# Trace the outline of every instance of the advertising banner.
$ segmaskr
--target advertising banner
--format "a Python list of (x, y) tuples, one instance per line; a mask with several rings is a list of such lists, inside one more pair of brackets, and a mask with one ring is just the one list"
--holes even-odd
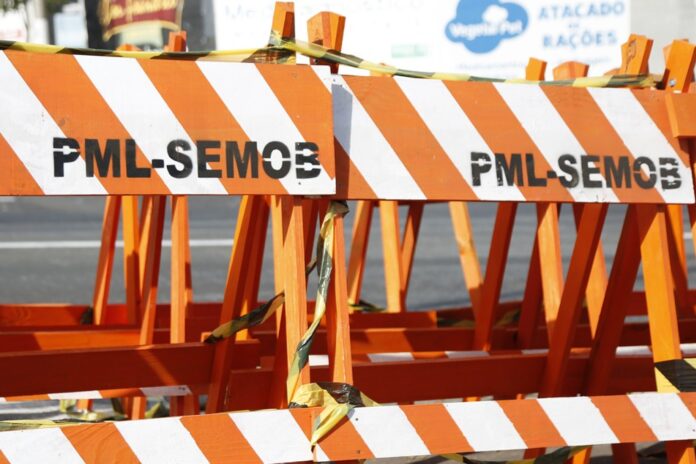
[[(551, 68), (565, 61), (574, 60), (590, 64), (593, 76), (620, 65), (619, 45), (626, 40), (630, 32), (630, 0), (406, 0), (298, 0), (295, 5), (298, 38), (306, 37), (306, 20), (319, 11), (328, 10), (347, 16), (343, 50), (370, 60), (405, 68), (429, 71), (458, 72), (497, 77), (523, 77), (528, 57), (546, 60)], [(267, 40), (273, 8), (273, 0), (214, 0), (218, 49), (259, 46)]]

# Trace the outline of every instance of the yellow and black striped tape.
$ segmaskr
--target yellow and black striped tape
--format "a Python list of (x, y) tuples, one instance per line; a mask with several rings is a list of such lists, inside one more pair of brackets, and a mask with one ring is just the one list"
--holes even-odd
[(546, 81), (533, 81), (521, 79), (503, 79), (474, 76), (466, 74), (416, 71), (375, 63), (356, 56), (333, 50), (314, 44), (290, 38), (283, 38), (274, 32), (267, 47), (252, 49), (188, 52), (134, 51), (118, 51), (78, 48), (33, 44), (9, 41), (0, 41), (0, 50), (13, 50), (40, 53), (123, 57), (146, 59), (161, 59), (218, 61), (283, 64), (296, 64), (295, 52), (308, 57), (327, 61), (384, 75), (391, 76), (457, 81), (511, 83), (553, 86), (590, 87), (637, 87), (641, 88), (658, 87), (662, 78), (650, 75), (621, 75), (577, 78), (568, 80)]
[(35, 53), (118, 57), (145, 59), (164, 59), (194, 61), (200, 60), (205, 61), (215, 61), (283, 64), (295, 64), (295, 53), (291, 50), (272, 46), (254, 49), (227, 50), (213, 51), (186, 52), (142, 51), (108, 50), (64, 47), (60, 46), (27, 43), (14, 41), (0, 41), (0, 50), (8, 50), (23, 51)]
[(288, 401), (291, 401), (299, 385), (299, 375), (301, 371), (308, 363), (310, 349), (317, 329), (326, 311), (330, 280), (333, 267), (334, 223), (334, 218), (345, 216), (348, 212), (347, 203), (342, 201), (332, 201), (322, 222), (317, 243), (316, 259), (317, 271), (319, 276), (317, 292), (315, 303), (314, 317), (312, 323), (303, 336), (298, 345), (290, 366), (286, 385)]
[(370, 407), (379, 405), (353, 386), (345, 383), (329, 382), (319, 382), (299, 386), (289, 404), (288, 408), (324, 407), (322, 411), (312, 424), (312, 434), (309, 441), (313, 447), (318, 441), (334, 428), (351, 410), (357, 407)]
[[(330, 203), (329, 208), (323, 220), (317, 244), (317, 255), (307, 267), (306, 271), (307, 275), (318, 265), (319, 269), (319, 277), (318, 290), (320, 294), (324, 288), (328, 290), (331, 267), (328, 273), (322, 271), (322, 266), (332, 266), (332, 259), (324, 259), (325, 248), (330, 248), (329, 257), (332, 257), (333, 235), (333, 220), (337, 214), (345, 215), (348, 210), (346, 202), (335, 201)], [(285, 294), (283, 291), (243, 316), (234, 319), (217, 327), (205, 340), (206, 343), (215, 343), (223, 339), (228, 338), (240, 331), (256, 326), (266, 321), (284, 302)], [(315, 319), (318, 312), (315, 308)], [(321, 304), (317, 300), (317, 305)], [(326, 235), (330, 232), (330, 236)]]
[(682, 392), (696, 392), (696, 359), (681, 359), (677, 360), (672, 360), (655, 363), (656, 376), (662, 388), (658, 388), (659, 391), (663, 391), (672, 390)]
[(585, 87), (655, 87), (660, 80), (650, 75), (622, 75), (591, 77), (552, 81), (533, 81), (522, 79), (505, 79), (481, 77), (466, 74), (414, 71), (376, 63), (363, 59), (359, 57), (323, 47), (319, 45), (301, 41), (293, 38), (282, 38), (277, 33), (273, 33), (270, 40), (270, 44), (279, 48), (288, 49), (309, 57), (355, 68), (386, 76), (399, 76), (415, 78), (455, 81), (510, 83), (556, 86)]

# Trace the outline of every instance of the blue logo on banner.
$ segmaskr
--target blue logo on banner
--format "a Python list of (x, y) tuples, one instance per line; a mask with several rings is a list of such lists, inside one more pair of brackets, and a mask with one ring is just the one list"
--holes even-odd
[(520, 35), (526, 30), (528, 23), (528, 15), (526, 11), (521, 5), (511, 2), (503, 2), (499, 0), (460, 0), (457, 8), (456, 17), (446, 25), (446, 34), (448, 39), (454, 42), (460, 42), (471, 52), (480, 54), (487, 53), (495, 49), (503, 40), (513, 38)]

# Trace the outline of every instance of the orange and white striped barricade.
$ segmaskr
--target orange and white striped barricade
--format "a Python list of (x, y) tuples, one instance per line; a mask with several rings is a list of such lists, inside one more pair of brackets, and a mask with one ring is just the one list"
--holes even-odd
[[(174, 461), (223, 463), (227, 462), (254, 463), (319, 462), (455, 454), (470, 452), (525, 449), (535, 447), (575, 447), (631, 441), (638, 442), (692, 440), (696, 437), (694, 414), (696, 401), (694, 393), (649, 393), (617, 396), (582, 397), (375, 407), (354, 409), (350, 419), (342, 421), (331, 433), (312, 446), (309, 439), (319, 408), (230, 413), (75, 426), (58, 428), (7, 432), (0, 434), (0, 449), (6, 462), (49, 461), (59, 455), (65, 462), (170, 462)], [(569, 455), (572, 450), (561, 450)]]

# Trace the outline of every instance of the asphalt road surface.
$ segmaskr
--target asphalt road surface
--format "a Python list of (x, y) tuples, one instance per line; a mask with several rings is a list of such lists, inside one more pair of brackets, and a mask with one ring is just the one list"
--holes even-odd
[[(97, 259), (104, 199), (84, 197), (58, 198), (36, 198), (0, 198), (0, 303), (52, 302), (87, 303), (91, 301)], [(426, 207), (416, 253), (412, 280), (407, 302), (409, 309), (413, 310), (469, 304), (469, 296), (464, 285), (447, 204), (434, 204)], [(238, 199), (197, 197), (190, 200), (194, 298), (198, 301), (213, 301), (221, 299), (232, 242), (238, 204)], [(523, 293), (536, 222), (534, 205), (521, 205), (518, 212), (502, 293), (502, 299), (519, 298)], [(378, 305), (385, 304), (379, 215), (376, 210), (373, 222), (362, 298)], [(476, 246), (484, 271), (496, 209), (494, 204), (470, 204)], [(624, 206), (611, 206), (603, 233), (604, 248), (608, 263), (612, 261), (625, 210)], [(564, 263), (566, 268), (575, 240), (575, 228), (570, 206), (562, 209), (560, 222)], [(261, 297), (271, 296), (273, 289), (273, 270), (269, 229), (262, 281)], [(124, 302), (122, 260), (122, 251), (119, 247), (114, 271), (111, 298), (112, 302)], [(169, 248), (165, 242), (160, 279), (159, 301), (169, 301)], [(349, 246), (353, 217), (347, 216), (347, 242)], [(165, 240), (170, 239), (168, 222), (165, 226)], [(690, 261), (688, 270), (693, 271), (696, 263)]]

